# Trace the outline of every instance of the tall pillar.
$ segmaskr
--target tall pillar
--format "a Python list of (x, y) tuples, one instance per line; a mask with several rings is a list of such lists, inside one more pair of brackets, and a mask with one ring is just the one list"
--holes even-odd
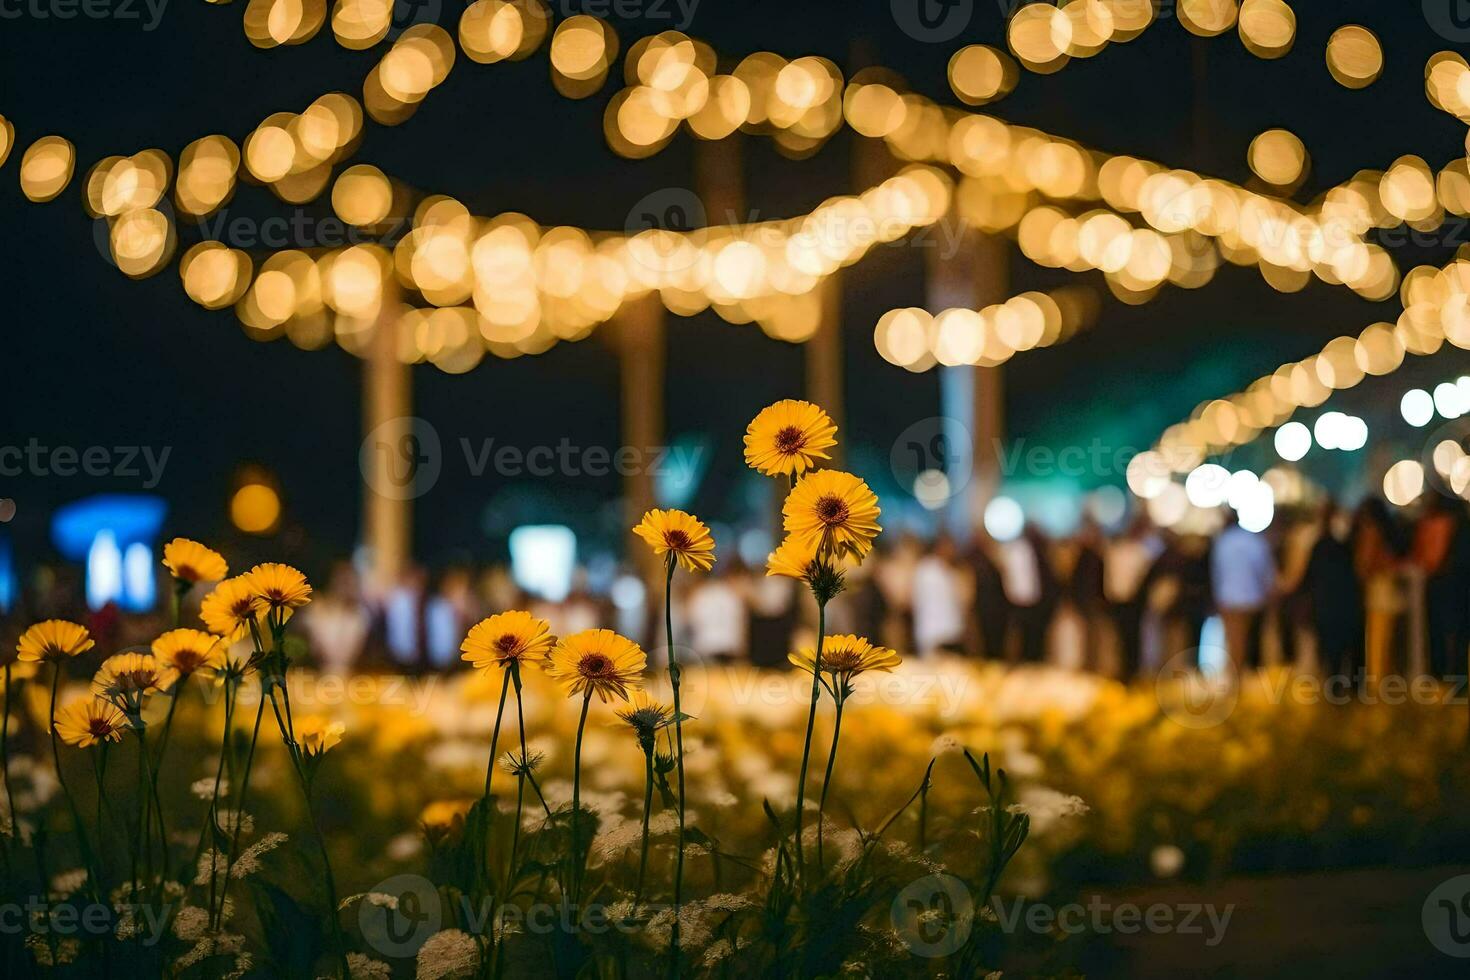
[(746, 210), (743, 170), (743, 138), (738, 130), (723, 140), (694, 140), (693, 157), (695, 176), (695, 189), (705, 211), (705, 223), (710, 226), (747, 223), (750, 217)]
[(843, 351), (841, 324), (841, 284), (842, 272), (838, 272), (824, 279), (818, 287), (821, 313), (817, 329), (805, 346), (805, 382), (807, 399), (822, 407), (837, 425), (839, 430), (838, 444), (830, 449), (833, 466), (842, 466), (842, 434), (845, 429)]
[[(956, 447), (969, 436), (969, 453), (949, 452), (946, 457), (952, 486), (957, 489), (945, 516), (951, 533), (966, 539), (982, 521), (984, 510), (997, 491), (1000, 483), (1000, 450), (1005, 428), (1002, 368), (962, 365), (940, 368), (942, 414), (945, 419), (945, 442)], [(927, 252), (927, 308), (934, 314), (950, 308), (980, 309), (1003, 301), (1007, 297), (1009, 276), (1006, 244), (1003, 238), (969, 229), (951, 243), (947, 236), (938, 236), (936, 245)], [(946, 220), (955, 223), (959, 219), (951, 214)]]
[(363, 422), (365, 438), (359, 459), (364, 479), (363, 541), (368, 551), (370, 584), (379, 590), (396, 583), (411, 559), (413, 472), (404, 473), (403, 466), (418, 467), (422, 448), (413, 445), (411, 367), (397, 356), (399, 324), (395, 304), (385, 303), (363, 366)]
[[(622, 445), (645, 451), (664, 444), (665, 311), (657, 291), (623, 304), (615, 319), (615, 336), (619, 355), (621, 388), (620, 399)], [(631, 531), (647, 510), (657, 506), (656, 487), (650, 466), (631, 467), (624, 479), (626, 553), (638, 562), (649, 600), (647, 609), (656, 611), (663, 584), (660, 563)], [(656, 615), (647, 617), (645, 638), (657, 636)]]

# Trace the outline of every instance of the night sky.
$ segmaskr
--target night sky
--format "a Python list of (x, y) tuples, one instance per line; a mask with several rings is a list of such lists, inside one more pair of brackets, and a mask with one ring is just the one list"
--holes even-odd
[[(300, 111), (326, 90), (360, 95), (362, 79), (381, 53), (341, 49), (326, 30), (302, 46), (256, 51), (240, 30), (245, 5), (169, 0), (154, 31), (147, 8), (132, 0), (132, 21), (15, 17), (43, 0), (0, 0), (0, 112), (15, 125), (19, 146), (0, 173), (0, 242), (0, 444), (171, 448), (159, 492), (171, 504), (166, 532), (227, 539), (227, 501), (240, 462), (256, 461), (278, 475), (286, 507), (286, 544), (309, 555), (343, 554), (353, 544), (360, 507), (360, 361), (334, 347), (315, 352), (247, 339), (231, 311), (205, 312), (184, 297), (175, 262), (151, 280), (131, 282), (106, 263), (81, 203), (81, 177), (100, 157), (158, 146), (174, 157), (189, 141), (214, 132), (242, 140), (271, 111)], [(1289, 56), (1266, 62), (1246, 52), (1236, 33), (1200, 40), (1170, 19), (1048, 77), (1024, 73), (1012, 95), (984, 111), (1112, 152), (1127, 153), (1247, 184), (1246, 146), (1265, 128), (1287, 127), (1306, 143), (1314, 168), (1295, 199), (1304, 202), (1363, 168), (1384, 169), (1402, 154), (1419, 154), (1436, 171), (1465, 151), (1465, 126), (1427, 103), (1422, 79), (1427, 58), (1456, 44), (1433, 31), (1418, 0), (1297, 2), (1298, 36)], [(1397, 301), (1375, 304), (1315, 280), (1299, 294), (1279, 295), (1253, 270), (1227, 266), (1202, 290), (1165, 289), (1153, 303), (1131, 308), (1107, 296), (1102, 276), (1036, 269), (1012, 250), (1012, 292), (1082, 280), (1105, 296), (1093, 329), (1053, 349), (1020, 354), (1005, 368), (1010, 435), (1058, 447), (1093, 439), (1142, 448), (1204, 398), (1227, 394), (1334, 337), (1398, 315)], [(480, 216), (519, 209), (541, 222), (621, 229), (635, 201), (658, 188), (692, 185), (691, 144), (687, 134), (646, 162), (617, 159), (602, 140), (601, 114), (617, 83), (578, 103), (553, 92), (544, 49), (524, 62), (484, 66), (464, 59), (406, 125), (368, 124), (354, 162), (371, 162), (414, 187), (453, 195)], [(617, 363), (600, 333), (509, 363), (490, 356), (464, 377), (415, 368), (415, 412), (436, 426), (447, 452), (444, 478), (416, 509), (419, 557), (430, 562), (493, 554), (501, 525), (535, 517), (617, 516), (617, 477), (503, 481), (468, 473), (459, 443), (618, 445)], [(1001, 3), (977, 0), (969, 29), (944, 45), (916, 42), (896, 28), (888, 0), (699, 0), (686, 33), (709, 41), (733, 64), (752, 51), (826, 55), (850, 75), (856, 58), (897, 69), (914, 89), (951, 106), (944, 65), (961, 43), (1005, 44)], [(667, 409), (671, 439), (703, 440), (711, 465), (693, 505), (710, 514), (731, 513), (744, 485), (738, 449), (745, 420), (770, 400), (802, 394), (802, 350), (709, 315), (669, 321)], [(917, 248), (880, 248), (845, 275), (844, 318), (851, 462), (887, 470), (888, 446), (908, 424), (938, 413), (937, 374), (912, 374), (883, 362), (872, 346), (873, 323), (888, 307), (924, 304), (923, 256)], [(842, 132), (809, 160), (786, 160), (763, 138), (745, 139), (746, 204), (765, 218), (798, 213), (851, 186), (851, 136)], [(45, 557), (49, 515), (56, 505), (95, 493), (140, 491), (138, 477), (0, 477), (0, 497), (17, 501), (9, 532), (22, 556)], [(1390, 425), (1402, 390), (1470, 369), (1467, 352), (1448, 350), (1384, 379), (1371, 379), (1330, 404)], [(16, 177), (23, 147), (53, 132), (77, 144), (77, 177), (56, 202), (34, 206), (21, 196)], [(1367, 90), (1350, 91), (1331, 81), (1322, 55), (1330, 32), (1349, 22), (1371, 27), (1384, 43), (1385, 75)], [(1394, 250), (1400, 267), (1447, 260), (1468, 231), (1453, 217), (1435, 246)], [(230, 211), (259, 217), (290, 211), (263, 188), (241, 186)], [(668, 20), (610, 18), (624, 42), (675, 26)], [(447, 0), (439, 21), (453, 31), (460, 7)], [(325, 196), (306, 213), (328, 214)]]

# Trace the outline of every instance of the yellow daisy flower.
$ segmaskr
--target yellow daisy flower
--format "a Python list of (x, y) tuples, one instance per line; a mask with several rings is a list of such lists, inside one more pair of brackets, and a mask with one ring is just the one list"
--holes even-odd
[(87, 747), (107, 741), (119, 742), (129, 726), (126, 716), (113, 704), (105, 700), (94, 697), (78, 699), (58, 709), (54, 722), (55, 733), (66, 744), (78, 747)]
[(339, 721), (331, 721), (322, 716), (308, 715), (295, 719), (294, 725), (296, 740), (302, 751), (309, 758), (316, 758), (340, 743), (345, 729), (345, 724)]
[(475, 668), (486, 670), (496, 666), (505, 667), (512, 661), (542, 661), (556, 644), (556, 638), (550, 634), (549, 624), (525, 611), (511, 610), (486, 618), (472, 627), (461, 646), (463, 660), (471, 663)]
[(437, 800), (428, 804), (420, 814), (419, 822), (427, 839), (433, 844), (437, 844), (449, 837), (462, 831), (466, 816), (474, 801), (468, 799)]
[(802, 477), (783, 504), (783, 525), (788, 534), (808, 544), (814, 543), (818, 554), (825, 557), (849, 556), (860, 561), (871, 549), (873, 539), (881, 529), (877, 522), (880, 513), (877, 497), (861, 479), (846, 472), (820, 469)]
[[(900, 655), (890, 649), (873, 645), (868, 639), (849, 634), (827, 636), (823, 642), (821, 656), (821, 671), (839, 679), (848, 679), (868, 671), (890, 671), (902, 661)], [(788, 660), (794, 665), (808, 672), (812, 671), (816, 656), (813, 648), (803, 648), (789, 654)]]
[(831, 458), (824, 450), (836, 444), (836, 427), (825, 411), (810, 402), (789, 399), (777, 402), (762, 410), (750, 423), (744, 437), (744, 455), (747, 465), (768, 476), (799, 475), (816, 465), (816, 461)]
[(174, 578), (184, 583), (215, 582), (223, 580), (228, 574), (228, 565), (220, 554), (194, 540), (177, 537), (164, 546), (164, 564)]
[(817, 551), (817, 540), (813, 538), (788, 537), (767, 558), (767, 576), (784, 576), (806, 582), (810, 582)]
[(706, 525), (693, 516), (683, 511), (654, 509), (647, 512), (640, 523), (631, 530), (649, 545), (657, 556), (674, 555), (680, 566), (691, 572), (709, 570), (715, 562), (715, 544)]
[(144, 697), (170, 689), (178, 679), (180, 673), (151, 654), (128, 652), (113, 655), (105, 660), (94, 675), (91, 686), (94, 694), (126, 710), (137, 711)]
[(265, 611), (279, 614), (281, 623), (288, 618), (294, 610), (308, 604), (311, 600), (312, 589), (303, 573), (288, 565), (277, 563), (266, 563), (253, 567), (245, 578), (260, 600)]
[(549, 656), (546, 674), (565, 685), (569, 695), (597, 693), (604, 702), (610, 702), (613, 696), (626, 700), (630, 689), (638, 686), (638, 681), (646, 665), (646, 656), (637, 644), (613, 631), (605, 629), (590, 629), (572, 635), (562, 640)]
[(68, 621), (60, 620), (48, 620), (33, 625), (20, 637), (17, 647), (17, 658), (23, 662), (57, 662), (76, 656), (93, 648), (94, 643), (85, 627)]
[(160, 635), (151, 645), (152, 654), (162, 663), (175, 669), (185, 679), (201, 669), (217, 670), (225, 666), (225, 650), (221, 637), (195, 629), (175, 629)]
[(254, 587), (244, 574), (221, 581), (201, 602), (200, 618), (211, 632), (222, 636), (226, 643), (233, 643), (248, 636), (250, 622), (261, 619), (262, 605)]

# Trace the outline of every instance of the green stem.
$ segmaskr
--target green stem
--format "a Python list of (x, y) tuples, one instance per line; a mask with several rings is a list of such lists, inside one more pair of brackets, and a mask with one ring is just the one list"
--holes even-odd
[(3, 779), (7, 805), (7, 814), (11, 827), (11, 836), (18, 839), (19, 833), (17, 817), (14, 806), (13, 790), (10, 778), (8, 749), (10, 716), (12, 705), (12, 665), (7, 663), (4, 668), (4, 714), (0, 721), (0, 769), (3, 769)]
[(511, 681), (510, 671), (506, 670), (504, 674), (495, 721), (493, 729), (483, 794), (483, 798), (487, 807), (491, 791), (491, 787), (496, 757), (498, 740), (501, 729), (503, 716)]
[(819, 874), (824, 869), (823, 840), (823, 830), (825, 805), (831, 783), (835, 760), (837, 756), (844, 703), (843, 699), (836, 699), (834, 730), (819, 801), (817, 842), (818, 844), (818, 860)]
[(813, 667), (813, 679), (810, 698), (810, 704), (798, 781), (795, 820), (796, 873), (798, 878), (804, 875), (803, 834), (805, 791), (813, 731), (820, 691), (821, 659), (825, 628), (825, 602), (818, 602), (818, 636)]
[[(235, 809), (235, 818), (230, 847), (226, 859), (225, 871), (220, 890), (219, 904), (214, 916), (214, 927), (219, 926), (228, 892), (230, 877), (235, 858), (238, 853), (243, 811), (246, 801), (255, 752), (266, 705), (265, 681), (262, 677), (262, 688), (255, 721), (242, 775), (240, 788)], [(216, 858), (211, 858), (212, 868)]]
[[(60, 662), (55, 662), (53, 668), (49, 713), (50, 721), (50, 737), (54, 764), (56, 769), (58, 782), (67, 801), (76, 829), (82, 861), (93, 884), (94, 897), (97, 878), (93, 855), (81, 816), (64, 777), (59, 752), (59, 739), (56, 729), (56, 707), (60, 675), (62, 667)], [(43, 887), (49, 887), (48, 883), (43, 883)]]
[(634, 911), (636, 912), (643, 896), (649, 848), (649, 831), (654, 782), (653, 759), (653, 751), (645, 751), (645, 791), (642, 822), (642, 829), (639, 867), (633, 903)]
[(573, 860), (571, 897), (574, 908), (579, 902), (582, 872), (584, 860), (582, 843), (580, 798), (581, 760), (584, 732), (592, 695), (592, 689), (590, 685), (585, 692), (576, 734), (574, 754), (574, 773), (572, 807)]
[[(227, 673), (225, 680), (225, 703), (220, 755), (210, 803), (195, 851), (194, 863), (197, 864), (199, 855), (202, 854), (206, 833), (210, 836), (212, 846), (217, 843), (215, 836), (218, 825), (218, 803), (232, 726), (236, 684)], [(215, 861), (211, 860), (210, 877), (209, 910), (213, 910), (217, 891), (217, 870)]]
[(680, 696), (681, 671), (677, 661), (672, 619), (671, 592), (676, 563), (675, 555), (671, 552), (666, 559), (667, 569), (665, 599), (665, 622), (669, 656), (669, 670), (672, 692), (675, 723), (676, 765), (678, 788), (678, 826), (674, 882), (673, 917), (671, 928), (671, 970), (676, 973), (680, 946), (680, 918), (685, 850), (686, 802), (685, 763), (682, 736), (682, 716)]

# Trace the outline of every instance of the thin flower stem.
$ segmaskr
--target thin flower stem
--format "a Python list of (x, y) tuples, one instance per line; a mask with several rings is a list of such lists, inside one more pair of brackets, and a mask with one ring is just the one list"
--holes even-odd
[[(242, 773), (240, 790), (236, 801), (234, 825), (229, 852), (226, 857), (225, 873), (222, 881), (218, 908), (215, 912), (213, 925), (217, 928), (220, 924), (229, 886), (230, 876), (239, 847), (243, 811), (247, 797), (254, 756), (266, 705), (265, 680), (262, 678), (262, 687), (251, 739)], [(211, 867), (216, 858), (211, 857)]]
[(498, 741), (501, 729), (503, 716), (511, 681), (511, 676), (508, 669), (504, 675), (490, 746), (489, 757), (487, 765), (483, 796), (487, 806), (491, 791), (492, 780), (495, 764)]
[(551, 809), (543, 794), (533, 773), (526, 766), (526, 776), (531, 786), (542, 806), (548, 821), (553, 815)]
[(53, 758), (59, 784), (67, 801), (75, 826), (83, 864), (88, 870), (89, 877), (93, 883), (93, 891), (95, 896), (97, 876), (95, 870), (95, 864), (88, 836), (75, 801), (65, 780), (59, 752), (59, 737), (55, 727), (56, 707), (60, 676), (62, 666), (58, 661), (53, 667), (49, 714), (50, 722), (50, 736)]
[[(225, 703), (220, 755), (212, 792), (211, 800), (195, 851), (194, 864), (202, 853), (206, 832), (210, 835), (212, 842), (215, 830), (218, 825), (218, 807), (220, 790), (229, 744), (232, 727), (234, 703), (237, 686), (227, 673), (225, 680)], [(209, 908), (212, 912), (216, 895), (217, 875), (216, 861), (210, 860), (210, 889)]]
[(819, 801), (817, 835), (818, 853), (817, 857), (819, 873), (824, 870), (823, 833), (825, 804), (827, 799), (838, 749), (844, 703), (843, 699), (837, 698), (836, 705), (833, 736)]
[(818, 601), (818, 636), (813, 667), (813, 679), (810, 698), (810, 704), (798, 781), (795, 820), (796, 875), (799, 879), (804, 875), (803, 832), (805, 791), (813, 731), (820, 692), (821, 660), (825, 628), (825, 602)]
[(572, 811), (573, 860), (571, 897), (574, 908), (579, 903), (582, 872), (584, 860), (582, 842), (580, 802), (581, 760), (584, 732), (592, 695), (592, 689), (589, 685), (584, 695), (575, 741)]
[(678, 826), (674, 882), (673, 917), (671, 928), (671, 970), (676, 973), (680, 944), (680, 920), (685, 852), (686, 795), (684, 748), (682, 738), (682, 717), (680, 697), (681, 673), (677, 658), (672, 619), (672, 584), (677, 563), (674, 553), (670, 552), (667, 557), (667, 568), (665, 598), (665, 624), (669, 655), (668, 659), (674, 711), (678, 792)]
[(10, 778), (8, 747), (9, 743), (9, 724), (12, 705), (12, 665), (7, 663), (4, 668), (4, 702), (3, 717), (0, 717), (0, 771), (3, 771), (3, 778), (7, 807), (7, 816), (10, 823), (10, 835), (18, 841), (19, 837), (18, 821), (14, 805), (13, 789)]
[(633, 900), (633, 906), (635, 913), (643, 897), (649, 848), (649, 828), (654, 784), (653, 757), (652, 751), (645, 751), (645, 786), (639, 866), (636, 887)]

